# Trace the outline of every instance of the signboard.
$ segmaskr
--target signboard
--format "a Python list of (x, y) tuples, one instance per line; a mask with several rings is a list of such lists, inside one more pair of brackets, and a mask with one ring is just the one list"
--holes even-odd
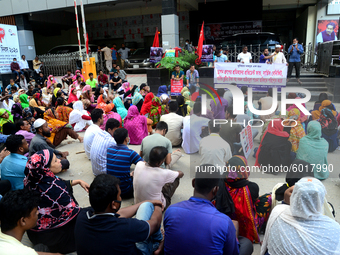
[(316, 46), (319, 42), (320, 43), (331, 41), (338, 40), (339, 24), (339, 19), (335, 20), (318, 20), (317, 33)]
[(181, 91), (183, 88), (183, 80), (176, 81), (176, 80), (171, 79), (171, 96), (177, 96), (181, 95)]
[(240, 138), (243, 151), (245, 158), (248, 158), (253, 148), (254, 144), (253, 145), (252, 131), (251, 126), (247, 125), (241, 132), (240, 134)]
[(279, 89), (286, 86), (287, 70), (287, 64), (271, 64), (251, 63), (247, 64), (235, 63), (227, 62), (229, 63), (215, 63), (214, 76), (214, 84), (227, 84), (236, 83), (238, 87), (246, 86), (251, 88), (255, 91), (266, 91), (270, 88), (274, 87)]
[(202, 49), (202, 53), (201, 62), (213, 62), (213, 45), (203, 45)]
[[(204, 29), (205, 39), (207, 43), (216, 45), (222, 43), (226, 38), (235, 34), (244, 33), (254, 33), (261, 32), (262, 30), (262, 21), (258, 20), (260, 21), (247, 21), (241, 22), (223, 23), (205, 24)], [(199, 27), (200, 28), (201, 24)]]
[(160, 62), (162, 58), (163, 53), (163, 49), (160, 47), (151, 47), (150, 50), (150, 62), (155, 63)]
[(0, 24), (0, 73), (11, 73), (10, 65), (13, 61), (13, 58), (17, 58), (17, 61), (20, 61), (21, 57), (20, 56), (20, 51), (18, 38), (17, 27), (12, 25), (8, 25)]
[(166, 51), (165, 56), (168, 57), (175, 57), (175, 50), (171, 49), (167, 50)]

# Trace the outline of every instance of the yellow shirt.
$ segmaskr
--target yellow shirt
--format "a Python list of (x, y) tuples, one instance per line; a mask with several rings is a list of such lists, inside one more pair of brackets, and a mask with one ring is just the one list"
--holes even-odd
[(32, 61), (33, 63), (33, 68), (36, 69), (34, 70), (39, 69), (41, 62), (40, 60), (36, 61), (34, 60)]
[(3, 255), (37, 255), (37, 252), (35, 251), (31, 248), (24, 245), (19, 241), (15, 238), (9, 235), (7, 235), (3, 233), (0, 230), (0, 254)]

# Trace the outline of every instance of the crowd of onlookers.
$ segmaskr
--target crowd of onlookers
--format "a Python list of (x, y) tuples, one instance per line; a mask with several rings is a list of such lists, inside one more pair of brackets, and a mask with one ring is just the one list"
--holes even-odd
[[(340, 228), (325, 198), (326, 190), (321, 181), (329, 176), (327, 154), (338, 147), (338, 122), (340, 118), (334, 106), (323, 92), (315, 104), (310, 117), (300, 112), (296, 105), (289, 105), (286, 113), (278, 111), (272, 115), (258, 118), (264, 121), (259, 147), (255, 151), (256, 164), (259, 168), (281, 166), (295, 167), (304, 171), (286, 173), (286, 184), (279, 184), (271, 193), (259, 194), (259, 186), (251, 181), (248, 162), (244, 155), (240, 141), (240, 133), (251, 120), (256, 119), (245, 104), (243, 115), (233, 114), (233, 98), (230, 91), (222, 89), (217, 90), (221, 103), (208, 102), (206, 115), (202, 115), (201, 92), (199, 88), (199, 74), (192, 65), (185, 75), (187, 82), (178, 97), (170, 98), (167, 85), (159, 87), (157, 94), (153, 94), (147, 85), (132, 85), (128, 82), (126, 73), (117, 66), (113, 66), (109, 77), (100, 71), (96, 80), (91, 73), (86, 81), (79, 69), (74, 74), (70, 71), (59, 81), (51, 75), (40, 84), (36, 80), (26, 87), (16, 84), (14, 80), (5, 89), (0, 100), (0, 142), (5, 149), (1, 150), (0, 213), (1, 228), (0, 237), (0, 254), (33, 254), (47, 252), (66, 254), (75, 251), (79, 254), (201, 254), (253, 254), (253, 243), (262, 243), (261, 254), (338, 254), (340, 250)], [(70, 168), (69, 153), (57, 148), (68, 136), (83, 142), (85, 154), (91, 163), (94, 180), (90, 185), (82, 180), (65, 180), (57, 176)], [(188, 154), (199, 153), (200, 160), (196, 177), (192, 180), (193, 196), (189, 199), (173, 205), (171, 199), (188, 169), (176, 170), (176, 162), (182, 158), (181, 148)], [(74, 185), (79, 185), (88, 193), (91, 207), (81, 209), (73, 193)], [(271, 89), (266, 96), (258, 100), (259, 109), (266, 110), (271, 108), (273, 100)], [(171, 77), (177, 80), (184, 79), (184, 73), (177, 65)], [(34, 250), (19, 243), (26, 231)], [(122, 199), (134, 198), (134, 205), (121, 209)], [(205, 170), (226, 166), (228, 170), (225, 174)], [(221, 125), (214, 124), (214, 119), (227, 119), (229, 124)], [(319, 171), (312, 172), (313, 165), (327, 165)], [(140, 145), (140, 151), (131, 150), (130, 145)], [(251, 134), (255, 138), (259, 132), (254, 127)], [(298, 98), (297, 94), (290, 94), (288, 98)], [(265, 234), (264, 240), (260, 240), (260, 234)], [(245, 98), (248, 92), (242, 88)], [(85, 132), (82, 138), (77, 132)], [(45, 77), (40, 71), (38, 77)], [(278, 171), (268, 171), (274, 175)], [(136, 167), (131, 171), (132, 163)]]

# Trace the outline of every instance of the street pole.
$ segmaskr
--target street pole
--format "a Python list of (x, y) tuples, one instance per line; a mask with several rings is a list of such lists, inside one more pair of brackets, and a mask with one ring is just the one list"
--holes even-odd
[(77, 5), (76, 0), (74, 0), (75, 12), (76, 21), (77, 31), (78, 40), (79, 50), (79, 56), (82, 61), (81, 43), (80, 39), (79, 24), (78, 20)]
[(84, 1), (80, 0), (81, 10), (82, 22), (84, 38), (86, 50), (87, 57), (87, 61), (89, 61), (88, 46), (88, 37), (86, 29), (85, 16), (83, 4), (83, 2)]

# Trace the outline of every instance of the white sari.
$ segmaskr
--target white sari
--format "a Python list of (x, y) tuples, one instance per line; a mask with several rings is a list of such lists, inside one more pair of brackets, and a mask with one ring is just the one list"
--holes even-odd
[(70, 113), (69, 118), (69, 123), (72, 124), (70, 125), (75, 124), (74, 129), (75, 132), (79, 132), (83, 130), (86, 126), (86, 125), (90, 125), (89, 126), (93, 124), (92, 120), (86, 120), (82, 119), (83, 114), (84, 115), (89, 116), (89, 115), (85, 109), (84, 111), (84, 107), (82, 101), (78, 101), (73, 104), (73, 111)]

